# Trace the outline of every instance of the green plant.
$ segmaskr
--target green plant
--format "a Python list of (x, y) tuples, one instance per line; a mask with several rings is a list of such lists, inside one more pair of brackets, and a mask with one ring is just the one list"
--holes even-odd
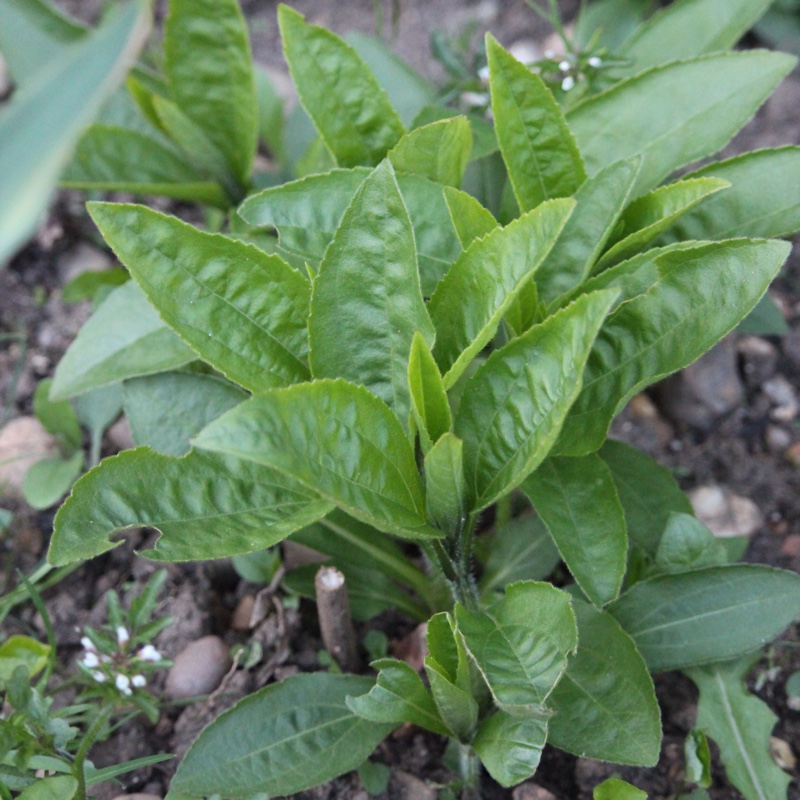
[[(712, 30), (702, 22), (716, 0), (686, 0), (654, 16), (634, 31), (623, 54), (629, 75), (599, 94), (561, 89), (566, 112), (542, 78), (487, 38), (494, 129), (442, 107), (422, 109), (409, 129), (355, 49), (283, 6), (279, 12), (285, 52), (303, 105), (317, 130), (318, 173), (246, 198), (229, 235), (210, 234), (142, 206), (92, 203), (89, 213), (134, 280), (111, 292), (58, 367), (50, 397), (58, 400), (121, 381), (138, 448), (106, 460), (79, 480), (57, 516), (49, 560), (59, 565), (108, 551), (112, 532), (150, 524), (162, 533), (148, 557), (164, 560), (216, 558), (261, 550), (288, 537), (324, 552), (346, 574), (358, 617), (392, 606), (428, 622), (426, 683), (403, 661), (378, 659), (376, 678), (320, 672), (300, 675), (262, 689), (219, 718), (195, 741), (172, 782), (173, 797), (288, 795), (360, 766), (383, 736), (407, 721), (454, 740), (464, 796), (477, 792), (480, 764), (505, 787), (534, 774), (545, 741), (565, 750), (618, 763), (652, 765), (658, 757), (662, 729), (650, 673), (683, 668), (701, 688), (701, 730), (720, 742), (732, 778), (749, 799), (784, 794), (789, 778), (763, 756), (763, 727), (728, 729), (720, 708), (765, 707), (735, 682), (739, 662), (800, 616), (800, 578), (763, 566), (730, 564), (728, 552), (698, 520), (670, 474), (637, 450), (606, 438), (612, 419), (634, 393), (699, 357), (755, 307), (788, 254), (789, 244), (768, 239), (800, 229), (800, 212), (789, 190), (800, 173), (800, 148), (765, 150), (710, 164), (670, 183), (674, 171), (718, 151), (751, 116), (795, 63), (789, 56), (761, 51), (724, 52), (744, 31), (759, 3)], [(735, 769), (736, 746), (761, 753), (745, 777)], [(636, 790), (613, 782), (597, 789), (598, 798), (637, 797)], [(561, 559), (575, 581), (561, 589), (546, 581)], [(676, 24), (692, 34), (672, 41)], [(293, 576), (301, 592), (309, 575)]]

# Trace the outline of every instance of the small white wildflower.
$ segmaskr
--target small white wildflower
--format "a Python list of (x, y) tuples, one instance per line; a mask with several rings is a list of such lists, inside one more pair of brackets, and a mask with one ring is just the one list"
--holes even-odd
[(469, 107), (478, 107), (486, 104), (489, 100), (489, 95), (486, 93), (470, 92), (462, 92), (461, 99), (464, 104)]
[(489, 80), (490, 74), (488, 65), (487, 65), (480, 68), (477, 73), (479, 78), (482, 82), (486, 82)]
[(94, 644), (88, 636), (83, 636), (80, 641), (82, 647), (87, 651), (91, 652), (95, 652), (96, 649)]
[(588, 59), (588, 65), (594, 68), (599, 68), (603, 63), (601, 58), (597, 56), (593, 56)]
[(106, 680), (106, 675), (99, 671), (91, 671), (90, 675), (96, 682), (100, 683), (104, 683)]
[(132, 694), (132, 690), (130, 688), (131, 680), (126, 675), (122, 674), (118, 674), (115, 679), (115, 685), (117, 689), (125, 695), (128, 696)]
[(127, 644), (130, 638), (128, 630), (122, 626), (118, 626), (116, 630), (118, 643), (121, 647)]
[(145, 676), (140, 674), (136, 674), (131, 679), (131, 685), (138, 688), (145, 687), (147, 682)]
[(92, 651), (88, 651), (83, 657), (82, 662), (87, 668), (94, 668), (100, 666), (100, 661), (96, 653)]
[(561, 84), (562, 90), (566, 92), (572, 89), (575, 85), (575, 80), (572, 76), (568, 76), (564, 78)]
[(159, 662), (162, 658), (161, 654), (152, 644), (147, 644), (140, 649), (136, 655), (139, 660), (151, 662)]
[(567, 60), (563, 60), (559, 63), (558, 68), (563, 72), (567, 72), (571, 69), (571, 65), (569, 61)]

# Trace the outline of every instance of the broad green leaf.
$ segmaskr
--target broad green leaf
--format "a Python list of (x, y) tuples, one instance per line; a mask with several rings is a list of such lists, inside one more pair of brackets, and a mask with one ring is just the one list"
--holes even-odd
[(395, 725), (374, 723), (358, 717), (346, 707), (346, 698), (364, 693), (372, 687), (372, 680), (365, 677), (318, 672), (295, 676), (268, 686), (242, 700), (207, 727), (189, 749), (171, 783), (171, 789), (185, 793), (206, 796), (217, 793), (234, 798), (243, 798), (259, 795), (275, 796), (290, 795), (318, 785), (358, 767)]
[(466, 495), (464, 477), (462, 441), (449, 432), (442, 435), (427, 454), (424, 461), (427, 509), (428, 517), (433, 524), (448, 535), (457, 536), (462, 531), (467, 519)]
[(647, 800), (647, 794), (627, 782), (617, 778), (612, 777), (607, 779), (595, 788), (593, 794), (593, 800)]
[(789, 246), (781, 242), (752, 240), (734, 240), (683, 251), (664, 253), (655, 260), (660, 275), (657, 281), (643, 294), (622, 305), (609, 316), (598, 336), (585, 370), (583, 390), (571, 410), (555, 452), (564, 455), (580, 455), (597, 449), (602, 445), (612, 419), (629, 398), (646, 386), (691, 363), (732, 329), (752, 309), (780, 268), (788, 254)]
[(365, 695), (348, 697), (346, 702), (349, 709), (362, 718), (375, 722), (400, 724), (404, 722), (410, 722), (438, 734), (447, 735), (448, 731), (442, 723), (432, 697), (414, 669), (403, 661), (388, 658), (373, 662), (370, 666), (379, 671), (376, 685)]
[(440, 373), (427, 344), (418, 330), (413, 337), (408, 365), (408, 379), (413, 417), (422, 441), (423, 448), (425, 452), (444, 434), (450, 430), (452, 423), (451, 411)]
[(180, 200), (202, 202), (227, 210), (229, 203), (224, 192), (218, 184), (206, 181), (194, 171), (178, 152), (157, 140), (137, 131), (119, 127), (95, 124), (81, 138), (74, 157), (61, 181), (64, 187), (84, 190), (119, 191), (142, 195), (158, 195)]
[(183, 366), (196, 359), (196, 354), (165, 325), (135, 282), (129, 281), (111, 292), (94, 314), (84, 325), (56, 368), (50, 395), (53, 400), (75, 396), (97, 388), (107, 386), (127, 378), (166, 371)]
[(590, 454), (581, 458), (548, 458), (522, 483), (522, 489), (531, 500), (554, 540), (563, 559), (583, 591), (596, 607), (600, 607), (615, 599), (620, 590), (627, 565), (628, 540), (623, 509), (619, 501), (611, 472), (598, 455)]
[(461, 686), (456, 684), (445, 668), (437, 662), (433, 656), (427, 656), (424, 661), (424, 666), (429, 683), (432, 696), (440, 718), (452, 736), (462, 742), (469, 742), (473, 735), (478, 721), (479, 709), (478, 704), (470, 692)]
[(795, 58), (779, 53), (752, 50), (743, 52), (717, 54), (658, 67), (620, 83), (605, 92), (590, 98), (570, 111), (567, 118), (586, 164), (588, 175), (595, 175), (604, 167), (616, 161), (642, 154), (643, 160), (633, 193), (633, 197), (652, 189), (674, 170), (717, 151), (745, 124), (795, 64)]
[(73, 46), (64, 49), (62, 55), (26, 85), (18, 89), (0, 113), (0, 177), (0, 264), (4, 263), (33, 232), (49, 200), (59, 174), (68, 161), (73, 147), (83, 129), (94, 117), (103, 101), (123, 77), (148, 34), (149, 3), (137, 0), (115, 10), (99, 29), (88, 34)]
[(489, 555), (485, 557), (479, 586), (482, 594), (486, 594), (503, 589), (507, 584), (523, 580), (539, 581), (547, 578), (553, 571), (561, 560), (559, 552), (540, 518), (532, 514), (527, 514), (513, 519), (488, 536), (485, 548), (480, 547), (487, 537), (481, 536), (476, 543), (479, 558), (484, 550)]
[(384, 162), (370, 174), (356, 193), (323, 259), (313, 286), (308, 327), (311, 371), (314, 377), (342, 378), (364, 386), (390, 406), (401, 421), (406, 421), (411, 408), (408, 378), (409, 355), (415, 332), (419, 331), (429, 344), (433, 341), (434, 333), (420, 290), (413, 231), (390, 164)]
[(629, 539), (650, 555), (655, 555), (663, 532), (672, 513), (692, 514), (692, 507), (670, 471), (645, 454), (623, 442), (608, 440), (599, 451), (599, 455), (610, 469), (625, 516)]
[(766, 703), (748, 692), (744, 684), (744, 677), (753, 665), (753, 658), (694, 668), (686, 672), (700, 691), (696, 726), (717, 744), (728, 778), (747, 800), (771, 800), (785, 797), (790, 778), (774, 761), (770, 753), (769, 742), (772, 731), (778, 719)]
[(654, 0), (596, 0), (581, 6), (575, 28), (575, 40), (583, 49), (596, 37), (597, 46), (606, 47), (613, 51), (617, 50), (647, 16), (654, 6)]
[(83, 437), (76, 412), (69, 400), (51, 400), (49, 396), (53, 380), (47, 379), (39, 383), (34, 394), (33, 403), (34, 414), (48, 432), (57, 437), (63, 448), (68, 452), (81, 447)]
[(501, 319), (524, 282), (531, 276), (547, 254), (558, 236), (574, 206), (574, 200), (562, 199), (544, 203), (503, 228), (498, 228), (481, 239), (477, 239), (459, 257), (438, 285), (427, 306), (437, 334), (433, 353), (444, 375), (445, 387), (450, 389), (469, 363), (492, 338)]
[(729, 186), (728, 182), (713, 177), (682, 180), (656, 189), (649, 193), (640, 197), (627, 207), (619, 222), (619, 234), (615, 235), (612, 245), (603, 255), (594, 267), (595, 272), (605, 269), (634, 255), (642, 250), (675, 220), (711, 195)]
[(122, 410), (122, 383), (117, 383), (109, 386), (93, 390), (76, 398), (75, 403), (76, 412), (81, 423), (89, 432), (90, 443), (89, 466), (94, 466), (99, 462), (102, 443), (102, 437), (104, 432), (119, 416)]
[(59, 565), (96, 556), (119, 544), (108, 540), (111, 533), (133, 527), (152, 526), (162, 533), (153, 550), (146, 551), (149, 558), (174, 561), (220, 558), (269, 547), (329, 512), (332, 506), (275, 471), (250, 462), (223, 455), (193, 452), (182, 458), (162, 455), (145, 447), (126, 451), (105, 460), (76, 483), (70, 496), (56, 515), (55, 530), (48, 557), (52, 564)]
[(633, 639), (652, 672), (681, 668), (734, 658), (757, 649), (780, 633), (800, 616), (800, 577), (793, 573), (761, 566), (738, 564), (657, 577), (638, 582), (609, 607), (610, 612)]
[(578, 651), (569, 661), (566, 672), (552, 693), (547, 705), (555, 712), (550, 721), (548, 740), (554, 746), (580, 756), (618, 763), (651, 766), (659, 759), (661, 736), (660, 713), (652, 681), (644, 661), (630, 638), (611, 615), (593, 608), (587, 603), (572, 601), (578, 625)]
[(0, 645), (0, 684), (10, 680), (15, 669), (20, 666), (25, 667), (32, 678), (45, 668), (51, 648), (47, 645), (27, 636), (19, 635), (12, 635)]
[(71, 800), (75, 795), (78, 789), (78, 782), (73, 776), (64, 775), (54, 777), (40, 778), (33, 784), (22, 791), (19, 795), (19, 800)]
[(397, 535), (415, 538), (436, 534), (426, 523), (424, 497), (411, 445), (398, 420), (384, 403), (365, 389), (339, 379), (317, 381), (279, 390), (270, 390), (238, 406), (213, 422), (194, 440), (196, 446), (255, 461), (283, 472), (357, 519)]
[(403, 124), (377, 80), (353, 48), (330, 31), (306, 23), (302, 15), (285, 5), (279, 5), (278, 16), (285, 56), (302, 104), (340, 166), (377, 165), (404, 134)]
[(164, 455), (181, 456), (189, 452), (191, 438), (200, 432), (204, 427), (223, 413), (246, 399), (248, 395), (236, 386), (217, 376), (185, 372), (172, 372), (155, 376), (146, 376), (126, 381), (124, 385), (124, 408), (135, 445), (146, 445)]
[(26, 501), (29, 505), (38, 510), (49, 508), (57, 503), (63, 496), (69, 492), (71, 486), (80, 475), (84, 465), (84, 455), (82, 450), (78, 450), (67, 458), (56, 457), (41, 460), (32, 465), (26, 473), (23, 484), (23, 493)]
[(444, 189), (444, 194), (457, 235), (463, 249), (467, 249), (475, 239), (481, 238), (497, 228), (498, 224), (491, 212), (482, 206), (478, 200), (466, 193), (449, 187)]
[(472, 136), (468, 122), (464, 116), (458, 116), (417, 128), (405, 134), (400, 140), (388, 153), (388, 158), (397, 171), (418, 174), (436, 182), (456, 188), (460, 186), (465, 168), (472, 148)]
[(541, 300), (549, 304), (557, 297), (578, 287), (588, 275), (592, 266), (600, 254), (628, 200), (638, 172), (640, 159), (629, 159), (615, 162), (584, 182), (575, 195), (576, 207), (551, 251), (538, 270), (535, 277)]
[(545, 200), (573, 195), (586, 177), (580, 153), (559, 106), (549, 89), (541, 78), (504, 49), (490, 33), (486, 36), (486, 49), (490, 74), (492, 109), (497, 137), (513, 190), (521, 211), (529, 211)]
[(546, 718), (520, 718), (502, 711), (497, 711), (482, 722), (471, 744), (477, 753), (487, 771), (501, 786), (508, 787), (514, 786), (533, 775), (537, 768), (548, 733), (548, 724)]
[(661, 537), (655, 557), (655, 567), (660, 572), (668, 573), (683, 572), (699, 568), (724, 565), (728, 563), (727, 553), (724, 546), (704, 524), (690, 514), (682, 513), (672, 513)]
[(233, 178), (246, 185), (256, 149), (258, 121), (255, 81), (246, 24), (238, 0), (172, 0), (164, 29), (165, 70), (172, 98), (183, 113), (189, 118), (224, 157)]
[(283, 101), (266, 69), (258, 65), (254, 65), (254, 77), (257, 100), (259, 137), (267, 147), (271, 155), (284, 167), (287, 163), (285, 142), (284, 107)]
[(544, 460), (558, 436), (568, 411), (581, 389), (583, 369), (596, 335), (615, 296), (613, 291), (586, 295), (492, 354), (469, 381), (455, 418), (454, 433), (464, 441), (464, 460), (468, 490), (473, 510), (484, 508), (513, 489)]
[(457, 603), (455, 611), (456, 621), (466, 647), (489, 687), (499, 708), (517, 716), (536, 716), (541, 714), (543, 705), (567, 667), (567, 656), (574, 651), (578, 643), (576, 622), (569, 595), (546, 583), (523, 581), (506, 586), (505, 597), (485, 612), (472, 611)]
[(723, 161), (713, 163), (685, 177), (694, 178), (711, 176), (730, 182), (730, 188), (708, 199), (673, 223), (660, 239), (662, 243), (678, 240), (701, 239), (722, 239), (739, 236), (772, 238), (786, 236), (800, 230), (800, 195), (796, 192), (800, 180), (800, 147), (784, 147), (751, 152)]
[(772, 3), (772, 0), (683, 0), (663, 9), (636, 30), (621, 49), (620, 54), (631, 62), (625, 65), (625, 72), (631, 74), (678, 59), (685, 59), (717, 51), (727, 50), (746, 34)]
[(767, 292), (747, 316), (737, 325), (737, 333), (751, 333), (762, 336), (769, 335), (780, 336), (788, 334), (790, 330), (782, 311), (773, 298)]
[(306, 279), (277, 256), (271, 256), (252, 246), (220, 235), (204, 233), (181, 221), (141, 206), (93, 203), (89, 207), (93, 219), (122, 262), (128, 267), (164, 320), (204, 359), (227, 377), (252, 392), (308, 379), (306, 326), (310, 291)]

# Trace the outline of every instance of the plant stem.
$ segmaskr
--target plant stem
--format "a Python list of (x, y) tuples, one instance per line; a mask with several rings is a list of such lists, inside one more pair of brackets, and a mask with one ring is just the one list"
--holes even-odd
[(480, 778), (481, 762), (470, 745), (459, 743), (458, 750), (459, 774), (463, 785), (462, 796), (462, 800), (480, 800)]
[(72, 767), (73, 774), (78, 784), (73, 800), (86, 800), (86, 787), (85, 764), (89, 751), (113, 713), (113, 708), (106, 705), (99, 713), (87, 731), (75, 756)]

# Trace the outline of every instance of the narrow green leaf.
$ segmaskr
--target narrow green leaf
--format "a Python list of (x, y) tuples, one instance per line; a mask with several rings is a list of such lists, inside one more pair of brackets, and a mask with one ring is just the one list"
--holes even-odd
[(315, 377), (342, 378), (364, 386), (393, 409), (400, 420), (407, 420), (411, 405), (408, 379), (409, 355), (415, 332), (419, 331), (428, 343), (433, 342), (434, 332), (425, 308), (419, 284), (413, 230), (390, 164), (385, 161), (370, 174), (355, 195), (324, 257), (313, 286), (308, 330), (311, 368)]
[(614, 238), (611, 246), (593, 267), (595, 272), (601, 271), (634, 255), (642, 250), (674, 221), (713, 194), (729, 186), (727, 181), (712, 177), (682, 180), (656, 189), (649, 193), (640, 197), (627, 207), (621, 218), (619, 232)]
[(70, 496), (56, 515), (54, 533), (48, 557), (52, 564), (59, 565), (96, 556), (118, 545), (108, 539), (113, 532), (135, 527), (152, 526), (163, 533), (154, 548), (146, 552), (150, 558), (172, 561), (220, 558), (268, 547), (329, 512), (330, 505), (273, 470), (230, 456), (193, 452), (182, 458), (165, 456), (145, 448), (136, 448), (107, 459), (76, 483)]
[(471, 744), (479, 756), (483, 765), (489, 773), (501, 786), (510, 787), (517, 785), (534, 774), (538, 766), (542, 750), (547, 739), (547, 720), (542, 718), (520, 718), (502, 711), (497, 711), (482, 722)]
[(752, 658), (738, 661), (693, 668), (686, 672), (701, 692), (698, 707), (697, 727), (717, 744), (729, 779), (742, 793), (746, 800), (771, 800), (785, 797), (790, 778), (775, 762), (770, 754), (769, 740), (778, 718), (763, 701), (748, 692), (744, 684), (744, 678), (752, 665)]
[(285, 5), (279, 5), (278, 16), (285, 56), (302, 104), (340, 166), (375, 165), (385, 157), (389, 149), (395, 146), (404, 133), (403, 124), (375, 77), (353, 48), (330, 31), (306, 23), (302, 15)]
[(135, 282), (129, 281), (111, 292), (94, 314), (83, 326), (59, 363), (54, 376), (50, 397), (54, 400), (70, 397), (132, 377), (167, 371), (184, 365), (196, 359), (196, 354), (165, 325)]
[(424, 497), (411, 445), (398, 420), (383, 402), (363, 388), (340, 380), (319, 380), (285, 389), (267, 391), (229, 411), (206, 428), (194, 441), (197, 446), (255, 461), (283, 472), (356, 518), (382, 530), (413, 538), (436, 535), (426, 524)]
[(593, 800), (647, 800), (647, 793), (622, 780), (614, 777), (607, 779), (595, 788), (593, 794)]
[(57, 503), (63, 496), (69, 492), (71, 486), (80, 475), (84, 464), (84, 455), (82, 450), (78, 450), (67, 458), (58, 457), (41, 460), (32, 465), (27, 472), (23, 484), (23, 493), (26, 501), (29, 505), (38, 510), (49, 508)]
[(756, 304), (788, 255), (789, 246), (781, 241), (732, 240), (689, 250), (664, 253), (655, 260), (660, 276), (648, 291), (624, 304), (611, 314), (600, 332), (586, 366), (583, 390), (571, 410), (555, 452), (564, 455), (580, 455), (597, 449), (602, 445), (612, 419), (629, 398), (646, 386), (691, 363), (732, 329)]
[(34, 414), (48, 432), (57, 437), (64, 448), (69, 452), (81, 446), (83, 437), (76, 412), (71, 403), (67, 400), (52, 401), (49, 397), (53, 380), (47, 379), (39, 383), (34, 394), (33, 403)]
[(590, 454), (581, 458), (548, 458), (522, 483), (522, 489), (531, 500), (554, 540), (563, 559), (583, 591), (596, 607), (600, 607), (615, 599), (620, 590), (627, 565), (628, 540), (623, 509), (619, 501), (611, 472), (598, 455)]
[(459, 240), (463, 249), (467, 249), (475, 239), (482, 238), (497, 228), (498, 224), (491, 212), (482, 206), (479, 201), (467, 193), (447, 187), (444, 191), (445, 199)]
[(203, 202), (227, 210), (229, 203), (224, 192), (218, 184), (204, 180), (177, 152), (157, 140), (137, 131), (119, 127), (95, 124), (81, 138), (74, 157), (61, 181), (63, 186), (73, 189), (129, 192), (140, 195), (158, 195), (180, 200)]
[(578, 625), (578, 651), (569, 661), (566, 672), (552, 693), (547, 705), (555, 712), (550, 721), (548, 740), (554, 746), (580, 756), (618, 763), (653, 767), (658, 760), (661, 740), (661, 720), (652, 680), (643, 659), (631, 639), (612, 616), (580, 601), (572, 601)]
[(433, 321), (437, 337), (433, 353), (444, 375), (445, 388), (450, 388), (475, 356), (491, 340), (501, 319), (524, 282), (531, 276), (547, 254), (561, 231), (574, 206), (574, 200), (563, 199), (546, 202), (503, 228), (498, 228), (481, 239), (477, 239), (459, 257), (438, 285), (428, 305), (428, 310)]
[(583, 49), (592, 41), (596, 41), (597, 45), (616, 51), (622, 44), (645, 19), (654, 6), (654, 0), (594, 0), (594, 2), (582, 5), (575, 25), (575, 40)]
[(651, 555), (655, 555), (662, 534), (672, 513), (691, 514), (693, 508), (670, 471), (645, 454), (623, 442), (608, 440), (599, 451), (599, 455), (610, 469), (625, 515), (627, 531), (631, 541)]
[(702, 788), (707, 789), (712, 785), (712, 758), (708, 740), (705, 734), (697, 728), (693, 728), (686, 737), (684, 745), (684, 756), (686, 764), (686, 779)]
[(454, 431), (463, 441), (467, 487), (475, 510), (485, 507), (513, 489), (544, 460), (557, 438), (568, 411), (581, 389), (583, 369), (596, 335), (614, 298), (613, 291), (586, 295), (494, 353), (469, 381), (455, 418)]
[(426, 452), (441, 436), (450, 430), (452, 423), (451, 411), (441, 376), (429, 348), (422, 335), (418, 331), (414, 333), (408, 365), (408, 381), (411, 399), (412, 412)]
[(205, 360), (228, 377), (252, 392), (308, 379), (306, 326), (310, 291), (306, 280), (278, 257), (224, 236), (204, 233), (181, 221), (141, 206), (93, 203), (89, 207), (93, 219), (122, 262), (128, 267), (164, 320)]
[(348, 708), (360, 717), (374, 722), (399, 724), (409, 722), (441, 735), (447, 735), (448, 731), (443, 724), (431, 695), (414, 669), (402, 661), (387, 658), (376, 661), (370, 666), (379, 671), (376, 685), (365, 695), (348, 697), (346, 701)]
[(685, 59), (728, 49), (745, 35), (771, 4), (773, 0), (683, 0), (659, 11), (636, 30), (621, 49), (620, 55), (631, 61), (623, 67), (628, 74), (640, 72), (648, 68), (679, 59)]
[(461, 184), (464, 171), (472, 149), (472, 136), (468, 121), (464, 116), (458, 116), (419, 127), (405, 134), (388, 153), (388, 158), (397, 171), (418, 174), (439, 183), (458, 188)]
[(734, 658), (757, 649), (780, 633), (800, 616), (800, 577), (793, 573), (761, 566), (738, 564), (652, 578), (638, 582), (608, 608), (633, 639), (651, 671), (681, 668)]
[(395, 725), (370, 722), (354, 715), (346, 706), (346, 698), (369, 690), (373, 682), (368, 678), (320, 672), (295, 676), (268, 686), (242, 700), (207, 727), (190, 748), (171, 783), (171, 790), (204, 796), (218, 793), (226, 797), (243, 798), (265, 793), (269, 796), (290, 795), (318, 785), (358, 767)]
[(426, 455), (424, 463), (426, 486), (426, 497), (428, 517), (434, 525), (447, 534), (456, 535), (462, 530), (467, 518), (466, 496), (463, 465), (462, 442), (450, 433), (444, 433)]
[(723, 545), (706, 526), (692, 515), (672, 513), (659, 542), (655, 560), (655, 567), (660, 572), (668, 573), (683, 572), (699, 568), (724, 565), (728, 563), (727, 551)]
[(584, 159), (588, 175), (593, 175), (609, 164), (641, 154), (644, 160), (632, 195), (644, 193), (657, 185), (674, 170), (717, 151), (748, 121), (785, 75), (794, 67), (795, 59), (784, 54), (755, 50), (742, 52), (716, 54), (655, 68), (620, 83), (605, 92), (590, 98), (570, 111), (567, 118)]
[(456, 621), (466, 647), (484, 678), (500, 708), (516, 716), (537, 716), (542, 714), (542, 706), (567, 667), (567, 657), (578, 646), (577, 629), (569, 595), (549, 584), (524, 581), (508, 585), (503, 599), (484, 612), (471, 611), (457, 603), (455, 610)]
[(559, 105), (542, 79), (504, 49), (490, 34), (486, 35), (486, 47), (490, 76), (492, 108), (497, 137), (516, 199), (522, 212), (529, 211), (548, 199), (573, 195), (586, 177), (580, 153)]
[(171, 95), (177, 105), (224, 157), (231, 173), (240, 183), (246, 184), (256, 149), (258, 122), (254, 74), (245, 20), (237, 0), (172, 0), (164, 29), (165, 68)]
[(440, 718), (452, 736), (462, 742), (467, 742), (472, 739), (478, 719), (479, 709), (476, 701), (470, 692), (455, 683), (444, 667), (438, 663), (433, 656), (427, 656), (424, 661), (425, 672), (428, 678), (433, 699)]

